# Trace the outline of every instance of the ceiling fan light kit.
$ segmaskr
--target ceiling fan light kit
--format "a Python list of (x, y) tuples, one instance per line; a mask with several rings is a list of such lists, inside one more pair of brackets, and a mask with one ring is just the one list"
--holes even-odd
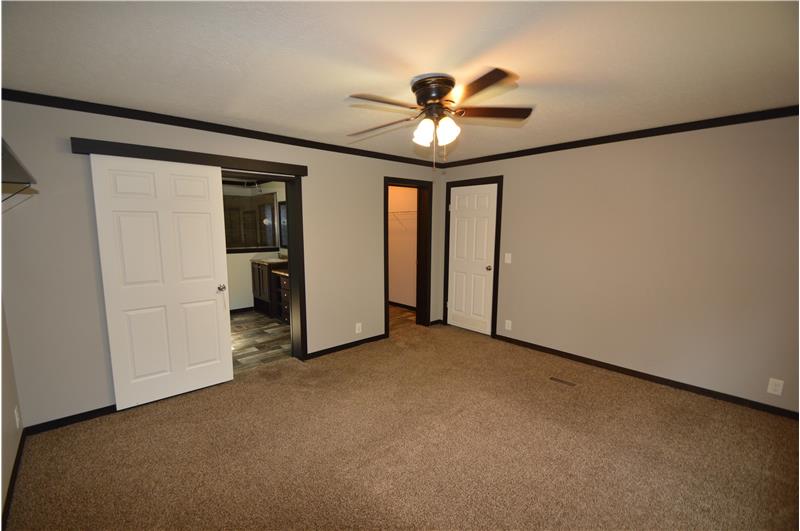
[(424, 118), (418, 125), (414, 132), (412, 140), (417, 144), (424, 147), (429, 147), (433, 139), (435, 126), (433, 120), (429, 118)]
[(448, 145), (456, 139), (460, 133), (461, 129), (452, 118), (448, 116), (444, 116), (436, 124), (432, 118), (426, 118), (422, 120), (414, 131), (412, 139), (414, 143), (424, 147), (430, 147), (435, 131), (437, 145), (442, 146)]
[(461, 129), (450, 116), (445, 116), (440, 119), (436, 129), (437, 144), (443, 146), (448, 145), (456, 139), (460, 133)]
[(461, 107), (460, 103), (480, 92), (510, 77), (510, 73), (497, 67), (463, 87), (458, 104), (450, 98), (455, 85), (455, 79), (448, 74), (438, 73), (422, 74), (411, 79), (411, 89), (416, 98), (416, 105), (369, 94), (354, 94), (350, 97), (420, 111), (414, 116), (354, 133), (348, 136), (355, 136), (405, 122), (417, 120), (420, 116), (425, 116), (413, 133), (412, 142), (424, 147), (430, 147), (435, 135), (436, 142), (434, 146), (445, 146), (451, 143), (459, 136), (461, 129), (452, 117), (467, 117), (524, 120), (531, 114), (533, 108), (487, 107)]

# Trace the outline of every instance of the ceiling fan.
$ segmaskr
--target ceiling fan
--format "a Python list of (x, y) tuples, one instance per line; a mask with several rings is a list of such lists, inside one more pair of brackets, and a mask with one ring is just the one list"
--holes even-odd
[(487, 118), (524, 120), (533, 112), (531, 107), (482, 107), (461, 106), (462, 102), (484, 90), (512, 76), (512, 74), (499, 68), (494, 68), (465, 86), (457, 101), (452, 92), (455, 86), (455, 79), (448, 74), (438, 73), (422, 74), (411, 79), (411, 89), (416, 97), (417, 105), (369, 94), (353, 94), (349, 97), (401, 107), (420, 112), (414, 116), (349, 134), (348, 136), (357, 136), (401, 123), (415, 120), (424, 115), (426, 117), (418, 124), (412, 139), (417, 144), (428, 148), (435, 139), (434, 145), (444, 146), (451, 143), (458, 137), (460, 130), (453, 117)]

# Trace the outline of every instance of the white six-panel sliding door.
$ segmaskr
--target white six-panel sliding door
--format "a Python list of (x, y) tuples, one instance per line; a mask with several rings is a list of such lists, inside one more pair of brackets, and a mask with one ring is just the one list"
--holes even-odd
[(226, 381), (233, 378), (228, 302), (225, 240), (220, 168), (150, 160), (90, 155), (107, 324), (117, 409), (122, 409)]

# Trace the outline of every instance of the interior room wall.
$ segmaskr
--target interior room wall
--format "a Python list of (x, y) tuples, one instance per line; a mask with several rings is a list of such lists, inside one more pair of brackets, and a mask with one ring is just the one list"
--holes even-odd
[[(434, 263), (439, 273), (432, 276), (436, 318), (441, 316), (444, 232), (444, 181), (503, 175), (504, 183), (498, 298), (498, 334), (701, 387), (796, 411), (798, 404), (798, 118), (790, 117), (595, 146), (449, 169), (436, 185)], [(765, 392), (770, 377), (786, 382), (781, 397)], [(512, 264), (502, 263), (503, 253), (512, 253)], [(512, 330), (504, 330), (504, 320), (512, 321)]]
[(4, 308), (2, 314), (2, 500), (5, 501), (8, 488), (22, 434), (21, 426), (17, 426), (15, 415), (15, 411), (19, 403), (11, 350)]
[[(428, 180), (432, 177), (430, 168), (153, 123), (5, 101), (3, 105), (3, 136), (37, 180), (38, 195), (14, 208), (3, 220), (3, 292), (24, 425), (31, 425), (107, 406), (114, 403), (88, 156), (71, 154), (69, 137), (83, 137), (307, 165), (310, 174), (303, 178), (303, 201), (306, 284), (307, 340), (309, 353), (384, 333), (383, 176)], [(355, 322), (362, 322), (362, 334), (355, 334)]]
[(389, 301), (414, 307), (416, 306), (417, 226), (417, 188), (390, 186), (388, 194), (388, 241), (389, 285)]
[[(289, 251), (285, 248), (280, 248), (280, 251), (251, 253), (227, 253), (228, 285), (229, 300), (231, 310), (250, 308), (254, 306), (252, 291), (251, 260), (257, 258), (277, 258), (279, 254), (286, 255)], [(286, 201), (285, 184), (281, 182), (263, 183), (260, 188), (262, 193), (276, 192), (278, 201)], [(223, 185), (223, 193), (234, 193), (238, 190), (242, 195), (251, 195), (255, 193), (255, 189), (245, 189), (232, 185)], [(276, 210), (275, 215), (277, 220), (278, 213)]]

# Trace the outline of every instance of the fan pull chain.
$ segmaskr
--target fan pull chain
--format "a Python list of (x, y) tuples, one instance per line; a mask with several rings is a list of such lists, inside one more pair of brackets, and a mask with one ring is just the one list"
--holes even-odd
[(436, 153), (437, 147), (436, 128), (434, 129), (433, 142), (433, 169), (435, 172), (436, 166)]

